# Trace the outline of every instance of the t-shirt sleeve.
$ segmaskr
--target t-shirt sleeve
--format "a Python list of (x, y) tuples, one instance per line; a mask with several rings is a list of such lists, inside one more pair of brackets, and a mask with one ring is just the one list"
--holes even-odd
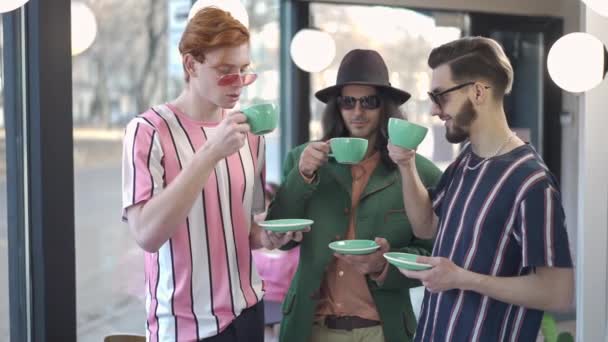
[(522, 268), (530, 268), (542, 266), (551, 267), (572, 267), (572, 262), (569, 243), (565, 221), (565, 216), (561, 202), (560, 192), (547, 180), (536, 185), (526, 193), (519, 205), (514, 230), (514, 238), (521, 245)]
[(122, 219), (126, 221), (126, 210), (130, 207), (137, 204), (145, 202), (162, 191), (164, 186), (164, 182), (163, 153), (158, 134), (154, 127), (142, 119), (136, 118), (127, 125), (123, 142), (122, 173)]
[(427, 188), (433, 209), (436, 215), (439, 216), (442, 209), (443, 201), (445, 197), (446, 191), (448, 190), (452, 177), (452, 175), (456, 167), (456, 163), (452, 163), (445, 171), (441, 176), (438, 181), (436, 185)]

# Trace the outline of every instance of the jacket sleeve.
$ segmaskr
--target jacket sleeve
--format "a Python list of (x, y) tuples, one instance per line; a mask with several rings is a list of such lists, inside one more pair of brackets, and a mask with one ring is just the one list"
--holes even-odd
[[(379, 284), (369, 279), (370, 286), (385, 289), (389, 289), (410, 288), (422, 285), (418, 280), (410, 279), (401, 274), (396, 266), (390, 265), (383, 283)], [(425, 158), (417, 155), (416, 162), (422, 182), (427, 188), (435, 185), (440, 179), (442, 172), (431, 162)], [(401, 252), (415, 254), (425, 256), (430, 256), (433, 248), (434, 240), (425, 240), (414, 237), (411, 242), (407, 247), (396, 249), (391, 249), (391, 252)]]
[[(311, 183), (307, 183), (300, 174), (298, 166), (300, 156), (306, 145), (302, 145), (289, 152), (284, 163), (283, 170), (282, 183), (276, 195), (270, 205), (268, 211), (267, 219), (300, 218), (305, 218), (308, 204), (319, 183), (319, 175), (317, 174)], [(298, 243), (291, 242), (280, 248), (284, 250), (290, 249), (298, 245)]]

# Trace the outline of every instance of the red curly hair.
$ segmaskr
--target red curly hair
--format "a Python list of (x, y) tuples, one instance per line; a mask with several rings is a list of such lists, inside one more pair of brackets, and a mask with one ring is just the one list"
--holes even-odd
[[(182, 56), (186, 54), (191, 54), (198, 62), (203, 63), (205, 60), (205, 53), (215, 48), (228, 47), (234, 47), (249, 42), (250, 38), (250, 34), (247, 28), (240, 22), (234, 18), (231, 14), (216, 7), (207, 7), (198, 11), (189, 21), (181, 38), (179, 45), (179, 50)], [(189, 80), (189, 76), (184, 65), (185, 78), (187, 83)]]

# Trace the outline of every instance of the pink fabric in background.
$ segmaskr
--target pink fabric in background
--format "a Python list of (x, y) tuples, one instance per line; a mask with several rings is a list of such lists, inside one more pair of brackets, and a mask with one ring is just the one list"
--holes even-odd
[(265, 294), (264, 299), (268, 301), (281, 302), (283, 301), (289, 288), (292, 279), (297, 269), (299, 258), (300, 247), (297, 247), (287, 251), (276, 250), (272, 251), (261, 249), (252, 251), (254, 262), (260, 276), (264, 283)]

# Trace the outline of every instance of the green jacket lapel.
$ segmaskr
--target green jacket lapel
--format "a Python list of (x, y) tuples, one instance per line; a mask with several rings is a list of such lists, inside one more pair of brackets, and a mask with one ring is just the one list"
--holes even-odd
[(360, 201), (367, 197), (388, 187), (397, 181), (398, 173), (396, 170), (389, 170), (380, 160), (377, 166), (370, 177), (366, 186), (361, 196)]

